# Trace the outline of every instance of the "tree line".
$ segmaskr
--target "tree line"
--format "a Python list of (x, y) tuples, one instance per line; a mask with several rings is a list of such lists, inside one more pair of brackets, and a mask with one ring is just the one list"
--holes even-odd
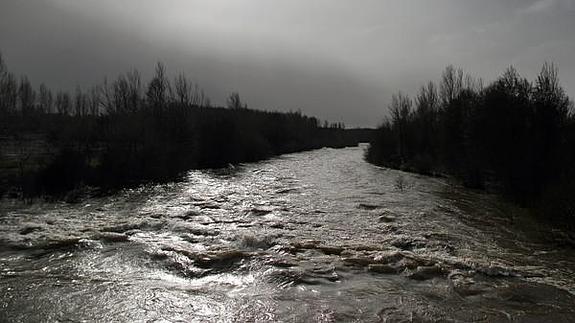
[(280, 154), (324, 147), (345, 147), (367, 139), (367, 131), (347, 131), (342, 123), (322, 123), (317, 118), (305, 116), (300, 112), (282, 113), (249, 109), (236, 91), (227, 99), (227, 107), (213, 107), (204, 91), (182, 74), (170, 79), (163, 64), (157, 63), (154, 76), (147, 82), (143, 81), (138, 71), (133, 70), (85, 91), (79, 87), (72, 93), (62, 91), (52, 92), (44, 84), (35, 89), (26, 77), (17, 77), (11, 73), (0, 56), (0, 186), (0, 195), (33, 196), (58, 196), (80, 187), (97, 187), (105, 190), (119, 188), (151, 181), (163, 181), (176, 179), (189, 169), (198, 168), (224, 167), (230, 164), (259, 160)]
[(375, 164), (428, 174), (454, 176), (470, 187), (495, 190), (523, 206), (539, 210), (548, 218), (575, 225), (575, 199), (572, 194), (575, 190), (575, 118), (572, 102), (559, 82), (557, 66), (546, 62), (533, 82), (521, 76), (514, 67), (509, 67), (503, 74), (490, 84), (484, 85), (482, 80), (465, 73), (460, 69), (449, 65), (443, 73), (439, 84), (431, 82), (422, 87), (414, 98), (400, 92), (393, 96), (389, 109), (390, 115), (379, 127), (365, 158)]

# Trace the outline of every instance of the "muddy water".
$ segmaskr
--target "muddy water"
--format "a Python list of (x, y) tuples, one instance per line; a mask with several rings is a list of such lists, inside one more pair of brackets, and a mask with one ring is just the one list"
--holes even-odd
[(2, 201), (0, 219), (0, 321), (18, 322), (55, 321), (235, 322), (256, 321), (312, 322), (493, 321), (575, 321), (575, 257), (572, 250), (561, 248), (542, 239), (537, 226), (519, 221), (521, 213), (489, 195), (468, 191), (442, 180), (375, 167), (362, 161), (363, 147), (338, 150), (326, 149), (288, 155), (267, 161), (218, 171), (192, 171), (184, 182), (126, 191), (111, 197), (87, 200), (77, 204), (46, 204), (20, 205)]

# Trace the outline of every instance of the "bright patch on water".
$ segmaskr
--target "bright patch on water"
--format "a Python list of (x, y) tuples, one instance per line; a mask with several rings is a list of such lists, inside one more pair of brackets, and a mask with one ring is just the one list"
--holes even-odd
[(362, 161), (362, 147), (338, 150), (326, 149), (289, 155), (232, 169), (190, 172), (185, 182), (132, 189), (108, 198), (91, 199), (78, 204), (45, 204), (22, 205), (5, 200), (0, 207), (0, 321), (125, 321), (186, 322), (305, 321), (324, 322), (345, 321), (389, 322), (402, 321), (540, 321), (567, 322), (575, 320), (575, 254), (542, 239), (545, 229), (525, 221), (518, 210), (489, 195), (471, 192), (441, 180), (375, 167)]

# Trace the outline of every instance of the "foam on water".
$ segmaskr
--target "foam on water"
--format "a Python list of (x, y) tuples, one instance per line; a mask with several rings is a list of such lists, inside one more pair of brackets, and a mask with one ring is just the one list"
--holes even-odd
[(545, 229), (524, 221), (520, 211), (487, 194), (468, 191), (448, 181), (371, 166), (362, 160), (363, 148), (351, 148), (339, 150), (327, 149), (288, 155), (262, 162), (217, 171), (191, 171), (184, 182), (143, 187), (108, 197), (90, 199), (78, 204), (39, 203), (28, 205), (3, 201), (0, 216), (0, 321), (194, 321), (198, 322), (289, 321), (487, 321), (522, 320), (575, 321), (575, 259), (573, 252), (542, 239)]

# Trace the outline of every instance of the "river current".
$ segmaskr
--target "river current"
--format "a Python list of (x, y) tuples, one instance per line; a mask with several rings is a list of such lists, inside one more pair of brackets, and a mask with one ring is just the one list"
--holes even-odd
[(190, 171), (184, 181), (126, 190), (112, 196), (86, 199), (77, 204), (0, 202), (0, 321), (16, 322), (422, 322), (575, 322), (575, 252), (550, 240), (545, 228), (525, 219), (525, 211), (509, 206), (493, 195), (467, 190), (445, 179), (432, 178), (374, 166), (363, 161), (364, 147), (325, 149), (286, 155), (265, 161), (217, 170)]

